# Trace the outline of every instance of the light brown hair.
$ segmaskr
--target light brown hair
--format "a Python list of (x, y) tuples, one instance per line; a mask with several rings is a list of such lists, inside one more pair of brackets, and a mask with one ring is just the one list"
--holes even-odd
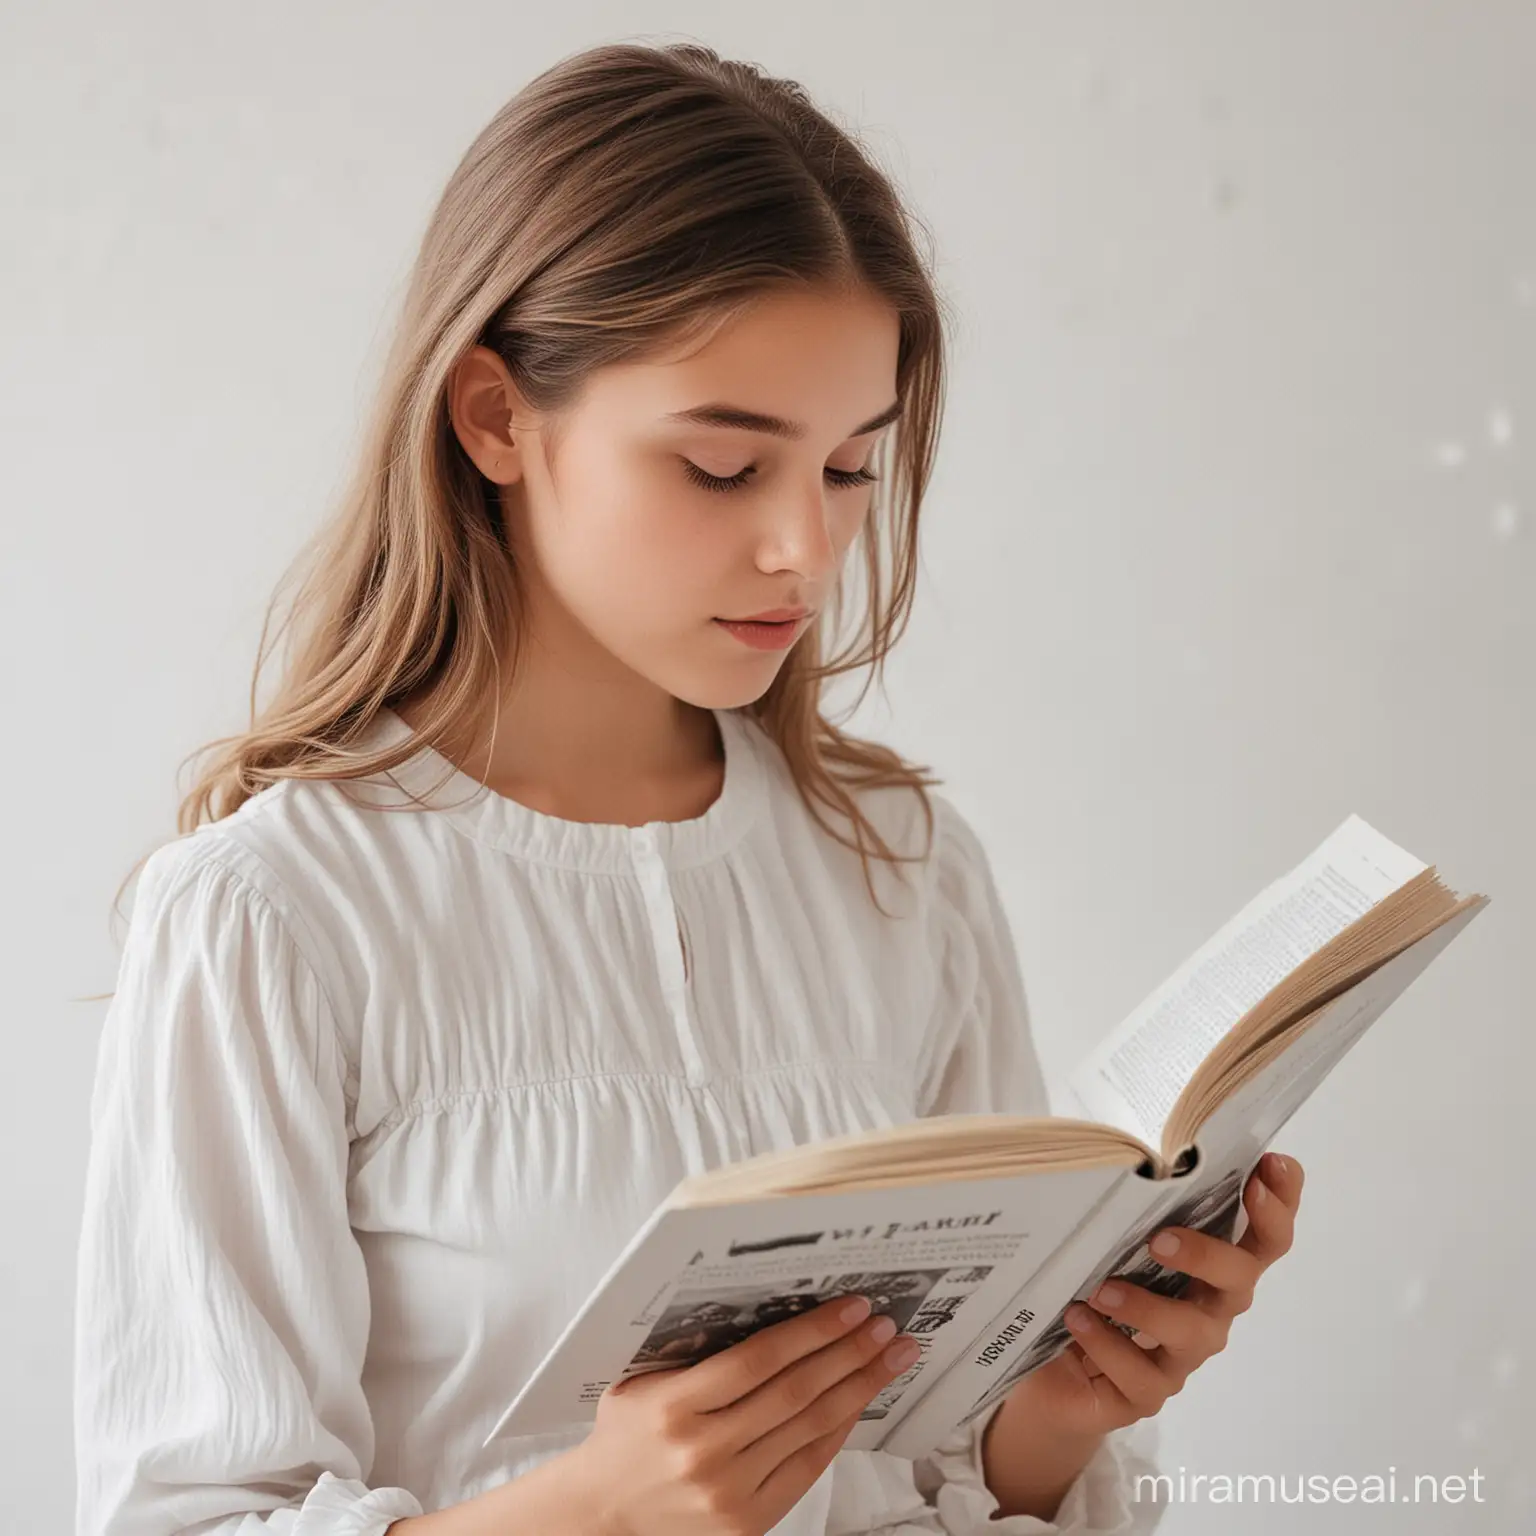
[[(827, 610), (792, 650), (767, 691), (747, 708), (780, 747), (811, 815), (836, 839), (859, 852), (871, 898), (879, 908), (868, 861), (912, 862), (891, 848), (857, 806), (856, 789), (905, 785), (919, 795), (931, 845), (934, 815), (925, 787), (942, 783), (886, 746), (848, 736), (820, 713), (822, 681), (864, 668), (863, 697), (908, 620), (915, 585), (919, 510), (935, 454), (943, 391), (945, 307), (914, 244), (919, 226), (873, 158), (811, 101), (802, 86), (696, 44), (607, 44), (567, 57), (533, 79), (498, 111), (453, 170), (424, 234), (352, 475), (334, 512), (283, 578), (305, 577), (281, 627), (296, 626), (279, 686), (258, 715), (256, 693), (268, 650), (269, 607), (252, 681), (250, 729), (198, 749), (214, 755), (178, 808), (179, 834), (227, 816), (281, 778), (345, 780), (391, 768), (426, 744), (476, 740), (488, 699), (502, 696), (504, 657), (515, 668), (525, 612), (494, 485), (479, 473), (452, 431), (445, 391), (455, 364), (474, 343), (495, 349), (533, 409), (559, 416), (594, 370), (709, 331), (778, 285), (867, 290), (900, 314), (897, 390), (903, 415), (881, 446), (880, 492), (850, 554), (861, 547), (862, 607), (842, 649), (822, 657), (850, 608), (846, 567)], [(352, 747), (382, 708), (430, 695), (413, 740), (371, 754)], [(822, 813), (847, 820), (852, 840)]]

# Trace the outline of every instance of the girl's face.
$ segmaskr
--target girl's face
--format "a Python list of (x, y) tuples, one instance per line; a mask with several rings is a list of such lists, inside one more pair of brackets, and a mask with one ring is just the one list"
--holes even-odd
[[(894, 408), (899, 325), (895, 311), (877, 298), (798, 293), (767, 297), (690, 352), (602, 368), (559, 423), (557, 444), (522, 405), (500, 358), (478, 346), (464, 362), (455, 391), (455, 430), (484, 473), (501, 484), (505, 515), (528, 593), (534, 643), (585, 680), (623, 685), (623, 673), (700, 707), (733, 707), (759, 698), (833, 592), (845, 554), (868, 514), (873, 494), (867, 467)], [(775, 648), (754, 647), (720, 624), (778, 608), (810, 609)], [(778, 417), (789, 426), (773, 432), (764, 421), (709, 424), (699, 412)]]

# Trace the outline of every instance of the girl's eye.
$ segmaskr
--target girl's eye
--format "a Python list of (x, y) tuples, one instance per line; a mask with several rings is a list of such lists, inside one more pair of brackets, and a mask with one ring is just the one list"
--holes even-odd
[[(724, 492), (734, 490), (743, 485), (754, 471), (755, 466), (749, 465), (735, 475), (728, 477), (719, 477), (708, 474), (691, 461), (683, 459), (685, 472), (694, 483), (708, 490)], [(851, 488), (875, 482), (880, 478), (866, 467), (851, 472), (830, 468), (824, 472), (836, 488)]]

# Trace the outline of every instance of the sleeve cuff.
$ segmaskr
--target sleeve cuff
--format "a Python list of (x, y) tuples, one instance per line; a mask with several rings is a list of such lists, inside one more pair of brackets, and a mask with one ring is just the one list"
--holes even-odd
[(290, 1536), (383, 1536), (393, 1521), (422, 1515), (424, 1511), (418, 1500), (404, 1488), (392, 1487), (371, 1489), (361, 1481), (339, 1478), (327, 1471), (323, 1472), (301, 1507)]
[(1159, 1477), (1156, 1459), (1159, 1436), (1154, 1420), (1146, 1419), (1108, 1434), (1063, 1499), (1053, 1523), (1025, 1513), (992, 1518), (1000, 1503), (985, 1483), (981, 1451), (982, 1437), (1002, 1401), (958, 1430), (917, 1464), (918, 1486), (931, 1495), (946, 1536), (1140, 1536), (1153, 1531), (1164, 1508), (1153, 1496), (1160, 1484), (1138, 1484), (1138, 1479)]

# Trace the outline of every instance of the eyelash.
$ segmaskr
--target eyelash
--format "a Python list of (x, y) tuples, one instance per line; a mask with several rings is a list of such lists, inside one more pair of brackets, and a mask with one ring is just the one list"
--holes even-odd
[[(710, 475), (691, 461), (684, 459), (684, 471), (692, 481), (706, 490), (726, 492), (740, 488), (756, 467), (749, 465), (732, 477), (719, 477)], [(837, 488), (850, 489), (876, 482), (880, 478), (866, 467), (855, 471), (825, 470)]]

